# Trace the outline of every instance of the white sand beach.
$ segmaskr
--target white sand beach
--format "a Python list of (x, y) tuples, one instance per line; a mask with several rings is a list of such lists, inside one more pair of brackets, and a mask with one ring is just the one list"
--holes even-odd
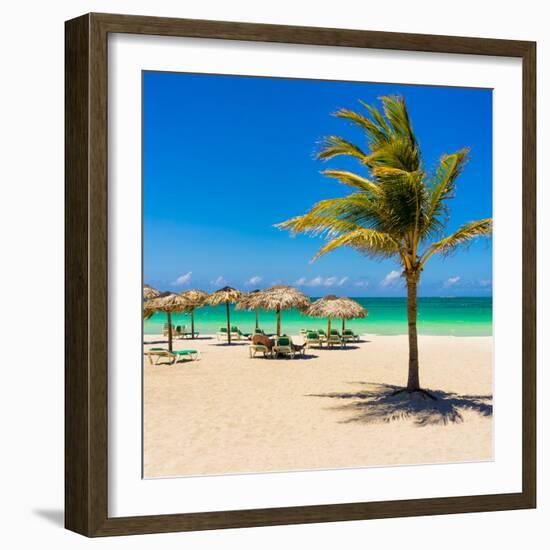
[[(439, 397), (435, 402), (403, 395), (390, 397), (391, 391), (407, 382), (407, 336), (364, 335), (359, 343), (349, 344), (346, 349), (309, 349), (305, 358), (281, 359), (248, 358), (248, 341), (227, 346), (208, 336), (193, 340), (175, 340), (174, 349), (198, 349), (201, 353), (201, 360), (151, 366), (144, 358), (144, 476), (155, 477), (358, 467), (388, 465), (491, 460), (493, 456), (492, 417), (492, 337), (419, 336), (421, 384)], [(148, 335), (144, 348), (158, 347), (163, 338)], [(302, 343), (300, 336), (293, 336), (295, 343)]]

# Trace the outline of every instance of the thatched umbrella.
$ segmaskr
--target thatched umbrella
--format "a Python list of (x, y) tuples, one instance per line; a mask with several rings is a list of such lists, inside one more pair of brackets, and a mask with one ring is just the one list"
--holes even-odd
[(249, 301), (250, 305), (256, 307), (260, 307), (265, 310), (274, 310), (277, 314), (277, 335), (280, 336), (281, 330), (281, 310), (295, 309), (304, 310), (310, 305), (310, 301), (308, 297), (300, 291), (292, 287), (283, 285), (277, 285), (256, 293)]
[(248, 310), (250, 311), (255, 310), (256, 319), (255, 322), (255, 328), (258, 329), (259, 327), (259, 306), (253, 300), (260, 291), (259, 289), (256, 289), (243, 296), (236, 306), (235, 310)]
[(162, 295), (144, 302), (144, 314), (145, 318), (150, 318), (155, 312), (164, 312), (167, 314), (168, 330), (168, 347), (169, 351), (172, 351), (172, 321), (171, 317), (172, 313), (185, 311), (187, 304), (187, 302), (177, 294), (170, 293), (166, 295)]
[(241, 299), (242, 293), (234, 288), (226, 286), (211, 294), (204, 302), (213, 306), (225, 303), (226, 307), (227, 324), (228, 342), (229, 346), (231, 343), (231, 334), (230, 315), (229, 304), (237, 302)]
[(363, 318), (368, 315), (367, 310), (354, 300), (346, 297), (338, 297), (334, 295), (329, 295), (315, 301), (305, 312), (306, 315), (321, 318), (328, 318), (328, 336), (330, 336), (332, 319), (342, 319), (342, 332), (345, 328), (345, 319)]
[(147, 284), (144, 284), (143, 289), (143, 299), (145, 300), (149, 300), (153, 298), (155, 298), (161, 295), (161, 292)]
[(194, 339), (195, 338), (194, 323), (194, 311), (197, 307), (201, 307), (205, 302), (209, 294), (201, 290), (195, 289), (191, 289), (179, 294), (179, 296), (185, 300), (188, 304), (185, 311), (191, 314), (191, 338)]

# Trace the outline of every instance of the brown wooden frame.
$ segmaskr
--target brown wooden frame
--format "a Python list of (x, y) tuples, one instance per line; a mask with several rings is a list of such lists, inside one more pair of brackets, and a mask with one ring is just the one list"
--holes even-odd
[[(66, 98), (65, 229), (66, 233), (65, 458), (65, 527), (87, 536), (100, 536), (322, 522), (532, 508), (536, 506), (536, 145), (536, 46), (534, 42), (351, 30), (103, 14), (88, 14), (66, 22)], [(261, 509), (131, 517), (108, 517), (108, 484), (107, 457), (108, 431), (107, 382), (108, 376), (107, 335), (108, 316), (107, 311), (108, 282), (107, 275), (107, 41), (108, 33), (122, 33), (371, 48), (412, 51), (517, 57), (523, 60), (523, 347), (522, 383), (523, 409), (523, 487), (519, 493)]]

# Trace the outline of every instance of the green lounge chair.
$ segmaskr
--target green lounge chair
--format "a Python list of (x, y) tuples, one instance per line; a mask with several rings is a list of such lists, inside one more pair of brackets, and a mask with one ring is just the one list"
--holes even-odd
[(173, 332), (173, 338), (182, 338), (184, 337), (185, 329), (186, 328), (185, 325), (183, 326), (178, 325), (174, 327)]
[(249, 357), (251, 358), (255, 357), (257, 353), (263, 353), (264, 358), (271, 357), (272, 357), (273, 354), (271, 350), (266, 346), (262, 344), (252, 344), (252, 342), (249, 346)]
[(275, 346), (273, 346), (273, 353), (276, 357), (280, 355), (287, 355), (294, 359), (295, 353), (292, 344), (291, 338), (285, 335), (286, 336), (280, 336), (277, 341)]
[[(163, 336), (166, 337), (168, 336), (169, 331), (169, 327), (168, 323), (164, 323), (163, 325), (162, 332)], [(175, 327), (172, 323), (172, 333), (174, 336), (177, 327)]]
[(359, 339), (359, 335), (355, 334), (352, 329), (344, 329), (343, 333), (342, 334), (342, 339), (347, 342), (348, 341), (358, 341)]
[(322, 341), (317, 331), (308, 331), (305, 336), (304, 338), (305, 346), (308, 348), (315, 346), (323, 347), (322, 346)]
[(231, 339), (234, 340), (239, 340), (243, 337), (245, 336), (240, 330), (237, 326), (231, 326)]
[(181, 359), (186, 359), (197, 360), (200, 358), (200, 354), (198, 350), (179, 350), (170, 352), (170, 351), (163, 348), (151, 348), (143, 353), (149, 358), (149, 360), (151, 365), (158, 365), (161, 358), (166, 358), (170, 360), (170, 364), (174, 364)]
[(345, 343), (336, 329), (331, 329), (330, 334), (326, 341), (328, 347), (332, 347), (336, 345), (343, 347), (344, 343)]
[(181, 333), (181, 337), (184, 338), (193, 337), (197, 338), (199, 335), (199, 331), (194, 331), (194, 333), (191, 332), (191, 330), (187, 330), (187, 327), (183, 325), (183, 329)]
[(228, 332), (226, 327), (221, 327), (218, 332), (217, 331), (216, 337), (218, 341), (223, 340), (227, 340), (228, 338)]

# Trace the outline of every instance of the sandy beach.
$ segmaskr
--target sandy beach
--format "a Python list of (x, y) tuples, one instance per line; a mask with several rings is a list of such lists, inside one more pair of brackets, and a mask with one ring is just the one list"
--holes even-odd
[[(280, 359), (248, 358), (248, 341), (226, 346), (208, 335), (194, 340), (175, 340), (174, 349), (198, 349), (201, 353), (201, 360), (151, 366), (144, 358), (144, 474), (146, 478), (233, 473), (322, 469), (387, 465), (491, 460), (493, 455), (492, 422), (492, 337), (419, 336), (421, 386), (433, 391), (438, 398), (436, 402), (418, 397), (391, 396), (391, 392), (407, 380), (407, 336), (362, 335), (361, 342), (351, 344), (345, 349), (310, 349), (304, 358)], [(144, 350), (166, 341), (161, 336), (147, 335)], [(295, 343), (301, 343), (300, 336), (292, 336)]]

